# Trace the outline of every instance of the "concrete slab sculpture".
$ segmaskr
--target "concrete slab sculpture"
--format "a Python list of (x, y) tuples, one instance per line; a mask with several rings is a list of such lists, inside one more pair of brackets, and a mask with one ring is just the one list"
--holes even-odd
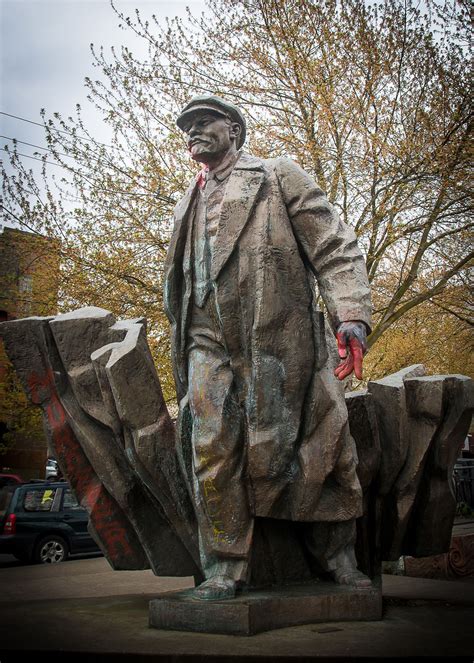
[[(152, 568), (156, 575), (195, 576), (196, 589), (155, 598), (150, 607), (150, 625), (159, 628), (249, 634), (266, 629), (324, 620), (381, 618), (380, 561), (397, 559), (401, 554), (422, 555), (447, 551), (455, 505), (448, 486), (451, 469), (469, 425), (473, 404), (473, 382), (462, 376), (426, 377), (422, 366), (411, 367), (345, 397), (341, 380), (354, 370), (360, 377), (366, 334), (370, 327), (370, 298), (364, 263), (351, 230), (342, 224), (322, 192), (306, 173), (288, 159), (261, 160), (241, 153), (247, 126), (239, 108), (215, 96), (193, 98), (177, 120), (187, 134), (191, 156), (205, 166), (175, 210), (175, 225), (166, 267), (165, 305), (172, 327), (174, 371), (180, 409), (176, 430), (164, 402), (159, 381), (147, 344), (145, 320), (118, 321), (105, 309), (87, 308), (52, 318), (31, 318), (5, 323), (0, 327), (7, 351), (32, 401), (42, 407), (52, 447), (61, 469), (90, 515), (90, 526), (112, 566), (117, 569)], [(327, 309), (329, 326), (316, 307), (316, 282)], [(341, 360), (338, 366), (335, 335)]]

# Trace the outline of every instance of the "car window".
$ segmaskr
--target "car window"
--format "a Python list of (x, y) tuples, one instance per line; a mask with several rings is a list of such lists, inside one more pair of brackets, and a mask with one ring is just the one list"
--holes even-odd
[(57, 489), (53, 488), (45, 488), (43, 489), (34, 489), (25, 491), (23, 506), (25, 511), (51, 511), (55, 494)]
[(77, 510), (82, 508), (78, 502), (70, 489), (66, 489), (64, 494), (63, 503), (63, 510)]

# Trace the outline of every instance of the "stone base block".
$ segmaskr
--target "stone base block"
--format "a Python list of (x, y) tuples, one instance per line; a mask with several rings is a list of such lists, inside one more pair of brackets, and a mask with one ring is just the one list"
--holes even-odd
[(357, 589), (328, 582), (311, 582), (294, 585), (281, 586), (265, 590), (257, 590), (242, 594), (231, 600), (215, 601), (202, 601), (192, 599), (189, 595), (189, 590), (173, 593), (162, 594), (150, 602), (149, 622), (151, 627), (159, 629), (241, 635), (251, 635), (267, 630), (318, 622), (379, 620), (382, 616), (382, 595), (381, 588)]

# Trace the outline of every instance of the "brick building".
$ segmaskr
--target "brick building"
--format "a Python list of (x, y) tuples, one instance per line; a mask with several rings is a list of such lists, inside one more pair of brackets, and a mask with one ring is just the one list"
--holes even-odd
[[(20, 230), (6, 227), (0, 234), (0, 321), (11, 320), (24, 317), (56, 315), (57, 309), (59, 270), (59, 246), (56, 240)], [(45, 463), (47, 456), (47, 441), (43, 430), (40, 409), (29, 404), (4, 350), (3, 344), (0, 339), (0, 471), (6, 470), (21, 474), (26, 479), (44, 477)]]

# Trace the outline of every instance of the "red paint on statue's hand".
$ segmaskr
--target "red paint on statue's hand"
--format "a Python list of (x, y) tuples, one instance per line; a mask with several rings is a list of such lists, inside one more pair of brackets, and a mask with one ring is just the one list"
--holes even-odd
[(356, 339), (352, 339), (349, 343), (349, 351), (346, 357), (336, 368), (334, 372), (335, 376), (340, 380), (345, 379), (353, 370), (357, 379), (362, 379), (363, 350), (360, 342)]
[(366, 337), (366, 329), (364, 324), (360, 322), (346, 322), (341, 324), (336, 335), (339, 356), (342, 360), (336, 368), (334, 372), (335, 376), (340, 380), (344, 379), (353, 372), (358, 379), (362, 379), (363, 356), (367, 350)]

